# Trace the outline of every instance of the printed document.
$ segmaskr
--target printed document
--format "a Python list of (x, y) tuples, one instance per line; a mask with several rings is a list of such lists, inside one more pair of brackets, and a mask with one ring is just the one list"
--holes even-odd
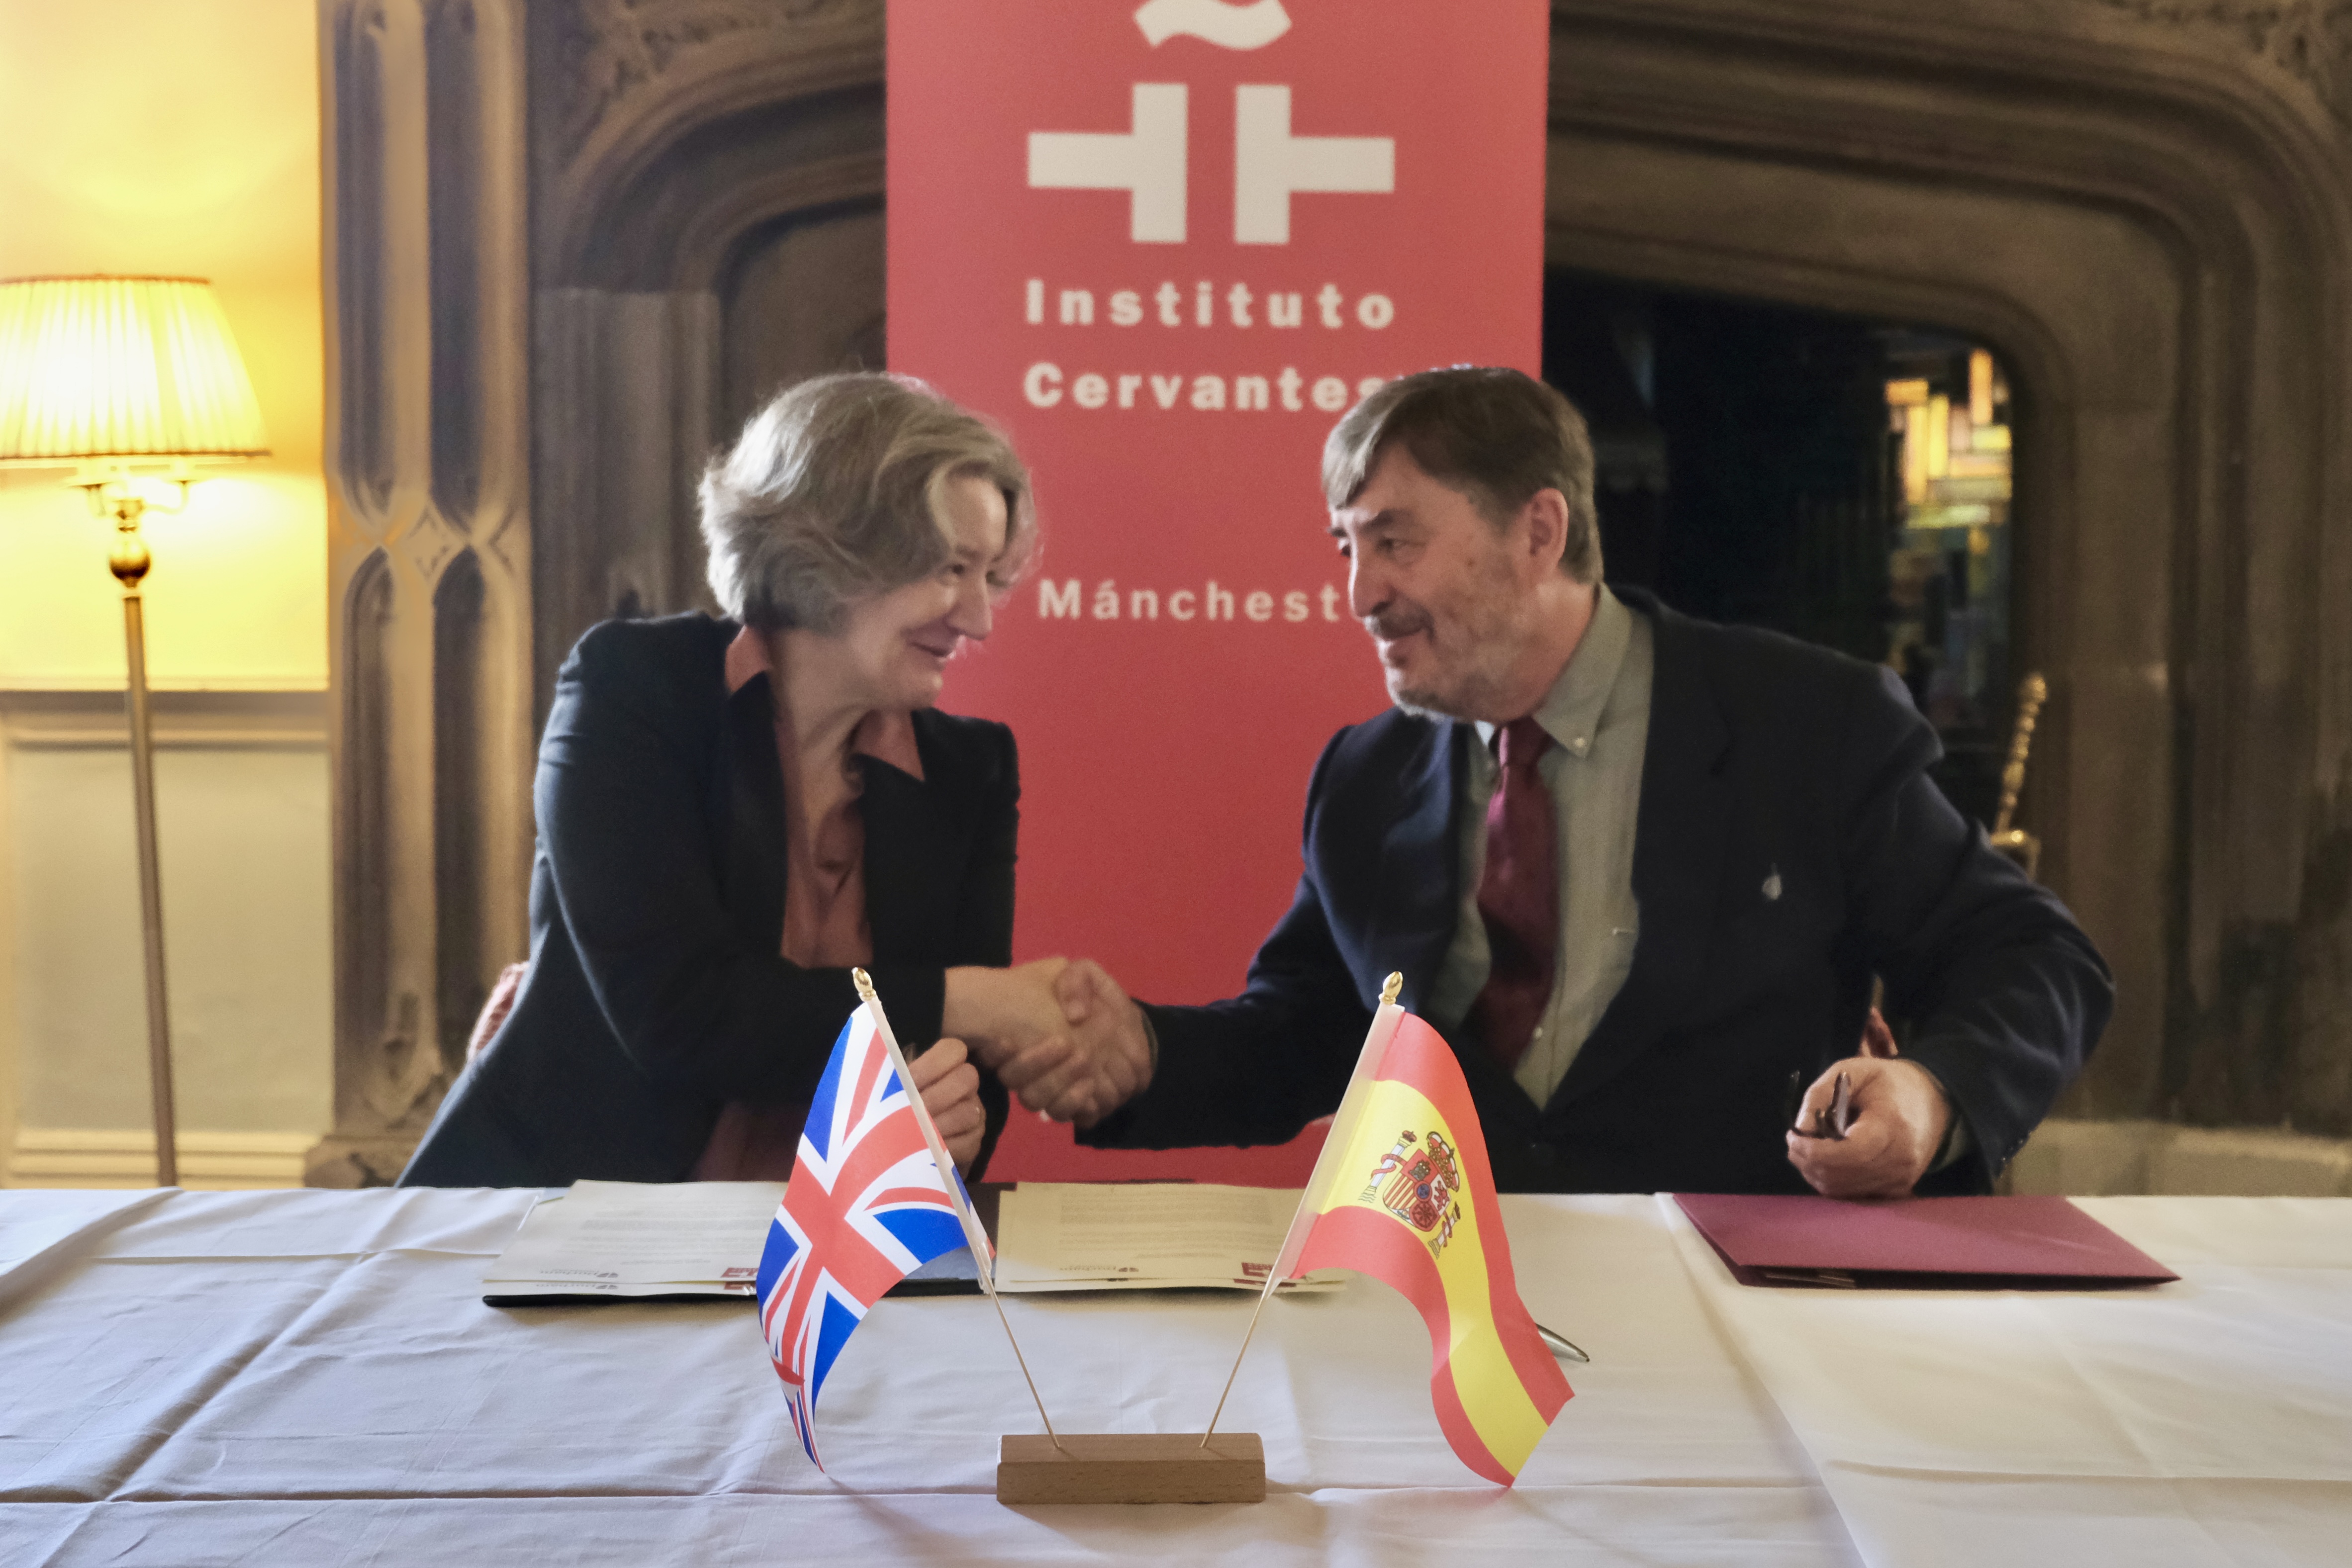
[[(1204, 1184), (1024, 1184), (1004, 1191), (999, 1207), (997, 1285), (1003, 1291), (1199, 1288), (1262, 1289), (1300, 1197), (1298, 1191)], [(1328, 1270), (1282, 1289), (1335, 1288), (1343, 1273)]]
[(545, 1197), (530, 1211), (517, 1235), (483, 1278), (491, 1296), (594, 1295), (752, 1295), (767, 1230), (784, 1192), (783, 1184), (769, 1182), (640, 1184), (583, 1180)]

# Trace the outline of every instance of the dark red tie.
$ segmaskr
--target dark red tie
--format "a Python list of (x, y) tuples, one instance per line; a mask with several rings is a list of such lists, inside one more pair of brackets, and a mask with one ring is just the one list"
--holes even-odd
[(1517, 1068), (1548, 1005), (1553, 986), (1558, 925), (1557, 824), (1554, 806), (1538, 773), (1537, 761), (1551, 741), (1533, 717), (1522, 717), (1499, 732), (1502, 776), (1487, 807), (1485, 865), (1478, 897), (1492, 960), (1489, 978), (1473, 1006), (1471, 1017), (1494, 1056), (1507, 1069)]

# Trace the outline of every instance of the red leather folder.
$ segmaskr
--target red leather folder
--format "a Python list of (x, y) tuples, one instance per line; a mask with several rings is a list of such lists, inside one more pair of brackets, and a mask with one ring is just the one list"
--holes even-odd
[(2066, 1200), (2057, 1197), (1968, 1197), (1858, 1202), (1811, 1196), (1677, 1195), (1675, 1201), (1744, 1285), (1846, 1288), (1958, 1289), (2092, 1288), (2167, 1282), (2179, 1278)]

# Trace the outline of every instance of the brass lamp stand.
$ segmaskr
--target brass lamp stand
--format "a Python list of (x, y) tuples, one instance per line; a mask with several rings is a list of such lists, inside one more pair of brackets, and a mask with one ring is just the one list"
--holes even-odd
[[(177, 1186), (175, 1113), (170, 1040), (152, 737), (144, 647), (143, 605), (140, 586), (152, 561), (139, 528), (149, 504), (124, 481), (79, 480), (95, 512), (113, 518), (118, 533), (109, 559), (112, 573), (121, 585), (128, 667), (128, 696), (142, 904), (151, 1086), (159, 1186)], [(180, 480), (181, 505), (184, 506), (186, 484)]]

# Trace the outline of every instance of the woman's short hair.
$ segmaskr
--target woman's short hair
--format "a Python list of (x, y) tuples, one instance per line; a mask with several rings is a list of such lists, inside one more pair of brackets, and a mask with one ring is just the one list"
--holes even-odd
[(748, 421), (734, 445), (710, 462), (700, 484), (700, 528), (709, 551), (709, 583), (726, 615), (761, 632), (799, 628), (827, 634), (841, 631), (851, 601), (921, 580), (948, 564), (953, 550), (943, 506), (947, 486), (966, 475), (984, 477), (1003, 494), (1008, 517), (1005, 547), (991, 573), (1007, 586), (1026, 564), (1035, 541), (1034, 508), (1027, 472), (1003, 436), (991, 425), (910, 377), (860, 372), (822, 376), (783, 388)]
[(1579, 582), (1599, 581), (1602, 565), (1594, 495), (1594, 455), (1585, 420), (1563, 395), (1549, 386), (1513, 369), (1462, 366), (1422, 371), (1385, 382), (1349, 410), (1328, 437), (1322, 464), (1327, 503), (1334, 511), (1351, 504), (1367, 484), (1383, 452), (1400, 446), (1429, 476), (1466, 493), (1497, 528), (1506, 527), (1528, 498), (1543, 488), (1558, 488), (1566, 498), (1570, 517), (1561, 570)]

